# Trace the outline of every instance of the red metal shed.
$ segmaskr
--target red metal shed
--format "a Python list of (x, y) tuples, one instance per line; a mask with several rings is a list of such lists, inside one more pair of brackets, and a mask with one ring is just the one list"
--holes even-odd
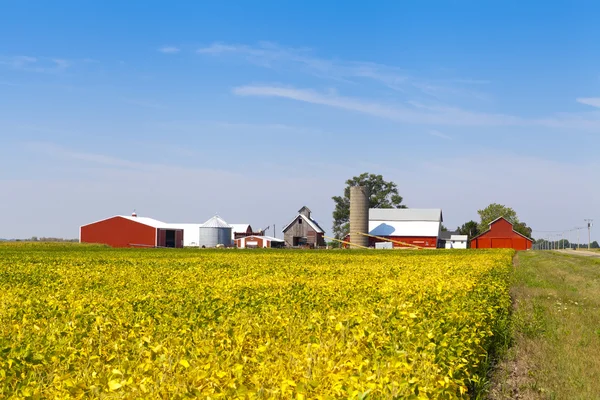
[(145, 217), (129, 216), (116, 216), (88, 224), (80, 227), (80, 243), (95, 243), (106, 244), (112, 247), (172, 247), (179, 248), (183, 247), (183, 229), (179, 229), (171, 227), (166, 223)]
[(531, 249), (533, 240), (515, 231), (512, 224), (503, 217), (500, 217), (490, 223), (490, 228), (485, 232), (471, 239), (471, 248), (512, 248), (516, 250), (526, 250)]

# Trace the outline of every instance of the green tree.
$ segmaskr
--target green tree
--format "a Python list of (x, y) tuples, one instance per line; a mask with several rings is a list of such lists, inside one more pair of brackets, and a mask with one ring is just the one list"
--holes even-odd
[(489, 224), (496, 219), (500, 217), (503, 217), (510, 222), (513, 226), (518, 224), (519, 220), (516, 213), (512, 208), (497, 203), (493, 203), (483, 209), (477, 211), (480, 217), (480, 222), (478, 226), (479, 231), (482, 232), (486, 231), (489, 227)]
[(384, 180), (382, 175), (364, 173), (347, 180), (343, 196), (336, 196), (332, 197), (335, 203), (335, 209), (333, 212), (333, 231), (336, 238), (341, 239), (345, 237), (349, 231), (350, 201), (350, 187), (355, 186), (361, 186), (365, 187), (370, 195), (369, 200), (369, 208), (407, 208), (402, 203), (403, 198), (398, 193), (397, 185), (393, 182), (388, 182)]
[(472, 220), (465, 223), (456, 230), (462, 235), (467, 235), (470, 240), (473, 236), (477, 236), (480, 232), (478, 224), (474, 221)]
[(507, 206), (495, 203), (493, 203), (483, 209), (478, 211), (480, 218), (480, 222), (478, 226), (481, 233), (488, 229), (491, 222), (500, 217), (503, 217), (511, 223), (515, 231), (525, 236), (530, 237), (532, 236), (532, 228), (528, 227), (526, 223), (520, 221), (515, 210)]
[(523, 222), (519, 222), (515, 224), (514, 223), (513, 228), (516, 232), (520, 233), (525, 236), (531, 238), (532, 234), (532, 228), (528, 226), (527, 225), (527, 224)]

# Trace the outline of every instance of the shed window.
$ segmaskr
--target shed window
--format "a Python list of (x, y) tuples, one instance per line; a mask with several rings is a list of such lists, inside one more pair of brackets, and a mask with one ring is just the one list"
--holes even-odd
[(298, 221), (299, 224), (302, 224), (303, 220), (302, 222), (302, 218), (299, 218)]

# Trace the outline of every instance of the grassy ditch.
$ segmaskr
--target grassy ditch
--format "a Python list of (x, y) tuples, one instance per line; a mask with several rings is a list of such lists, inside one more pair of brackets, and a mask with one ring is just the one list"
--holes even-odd
[(600, 258), (537, 251), (539, 252), (520, 252), (516, 266), (512, 293), (514, 309), (513, 318), (513, 344), (493, 372), (488, 398), (495, 399), (600, 399)]

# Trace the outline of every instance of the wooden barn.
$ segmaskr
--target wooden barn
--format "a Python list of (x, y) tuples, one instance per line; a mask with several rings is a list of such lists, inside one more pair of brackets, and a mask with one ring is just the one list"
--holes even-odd
[(324, 231), (319, 225), (311, 216), (311, 212), (309, 208), (304, 206), (298, 211), (298, 215), (289, 223), (283, 228), (285, 245), (293, 247), (303, 246), (318, 247), (325, 246)]
[(481, 248), (485, 249), (490, 248), (512, 248), (516, 250), (527, 250), (532, 248), (533, 240), (515, 231), (512, 224), (503, 217), (500, 217), (490, 223), (488, 230), (471, 239), (471, 248)]
[(79, 241), (82, 243), (95, 243), (104, 244), (114, 247), (168, 247), (179, 248), (183, 247), (184, 230), (179, 228), (175, 228), (171, 225), (151, 218), (143, 217), (138, 217), (135, 213), (131, 216), (116, 216), (84, 225), (80, 227), (80, 236)]

